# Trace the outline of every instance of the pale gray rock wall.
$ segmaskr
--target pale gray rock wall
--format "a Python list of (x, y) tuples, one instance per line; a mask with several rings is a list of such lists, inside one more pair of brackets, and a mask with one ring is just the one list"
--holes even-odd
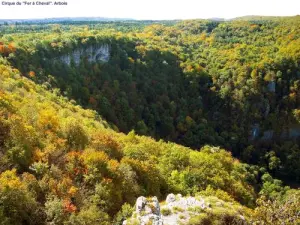
[(61, 56), (56, 59), (57, 60), (62, 62), (70, 66), (71, 62), (72, 58), (77, 66), (81, 63), (80, 62), (83, 57), (86, 57), (89, 62), (91, 63), (99, 61), (106, 62), (108, 62), (110, 57), (110, 48), (108, 44), (103, 44), (105, 45), (97, 45), (89, 46), (85, 48), (82, 48), (76, 49), (69, 53)]
[[(260, 131), (260, 127), (258, 124), (254, 124), (253, 128), (252, 128), (250, 140), (259, 140), (266, 141), (271, 140), (273, 139), (275, 134), (274, 130), (267, 130), (263, 131), (263, 132)], [(292, 139), (299, 138), (300, 136), (300, 127), (298, 126), (294, 126), (296, 127), (289, 128), (281, 132), (279, 138), (284, 140), (285, 139)], [(260, 136), (262, 132), (263, 135), (259, 138), (259, 134)]]

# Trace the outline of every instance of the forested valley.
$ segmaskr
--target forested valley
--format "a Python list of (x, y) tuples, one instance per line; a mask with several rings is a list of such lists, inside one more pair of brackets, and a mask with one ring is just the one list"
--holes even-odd
[(183, 224), (300, 224), (300, 145), (300, 16), (290, 17), (245, 17), (227, 21), (204, 20), (160, 21), (137, 21), (99, 22), (95, 21), (48, 23), (26, 23), (0, 24), (0, 224), (121, 224), (133, 214), (135, 200), (140, 196), (157, 196), (160, 202), (170, 193), (192, 196), (204, 196), (211, 204), (210, 210), (191, 209), (189, 220), (182, 218)]

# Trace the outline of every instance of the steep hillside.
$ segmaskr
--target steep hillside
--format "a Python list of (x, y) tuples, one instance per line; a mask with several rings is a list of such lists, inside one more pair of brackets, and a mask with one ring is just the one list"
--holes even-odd
[(1, 154), (0, 197), (1, 221), (6, 221), (5, 224), (41, 224), (46, 221), (60, 224), (70, 220), (80, 224), (90, 212), (94, 215), (90, 220), (102, 218), (103, 223), (116, 213), (124, 202), (133, 203), (138, 195), (156, 195), (161, 197), (169, 191), (174, 191), (186, 194), (192, 194), (204, 189), (208, 186), (228, 192), (228, 197), (232, 196), (246, 204), (253, 205), (254, 193), (245, 178), (247, 173), (243, 165), (239, 163), (223, 150), (217, 148), (213, 149), (207, 147), (200, 152), (194, 152), (187, 148), (170, 143), (158, 142), (146, 137), (140, 137), (132, 133), (126, 136), (105, 128), (106, 124), (94, 111), (86, 110), (70, 103), (64, 98), (48, 91), (42, 86), (36, 85), (31, 81), (20, 76), (18, 71), (7, 65), (0, 65), (1, 113)]
[[(145, 213), (160, 215), (154, 207), (170, 193), (177, 194), (179, 203), (190, 201), (205, 207), (187, 209), (162, 202), (162, 212), (170, 221), (184, 221), (183, 224), (299, 224), (300, 192), (285, 185), (290, 184), (298, 188), (300, 176), (300, 151), (299, 147), (300, 121), (300, 48), (300, 17), (287, 18), (273, 18), (220, 21), (191, 20), (185, 21), (143, 21), (110, 23), (82, 22), (75, 24), (64, 23), (60, 25), (38, 24), (19, 24), (0, 27), (0, 225), (43, 224), (67, 225), (72, 224), (121, 224), (126, 220), (135, 223), (137, 218), (149, 217)], [(138, 196), (145, 196), (150, 205), (136, 214), (132, 208)]]
[[(272, 199), (278, 196), (284, 196), (288, 189), (281, 186), (279, 181), (273, 180), (267, 172), (263, 177), (263, 187), (257, 183), (262, 174), (256, 168), (241, 163), (224, 150), (219, 148), (206, 146), (198, 152), (176, 144), (162, 141), (157, 142), (151, 138), (138, 136), (133, 131), (126, 135), (112, 131), (95, 111), (86, 110), (69, 101), (64, 97), (57, 95), (57, 90), (50, 91), (44, 86), (38, 85), (24, 77), (20, 76), (19, 71), (9, 66), (2, 57), (0, 68), (0, 138), (0, 173), (0, 218), (1, 224), (119, 224), (132, 213), (131, 206), (126, 203), (134, 203), (136, 198), (141, 195), (162, 197), (171, 192), (184, 194), (200, 194), (206, 196), (216, 196), (226, 201), (253, 207), (257, 195), (252, 185), (256, 184), (256, 188), (262, 187), (262, 193)], [(263, 218), (249, 210), (247, 218)], [(224, 207), (223, 214), (228, 211)]]
[(254, 18), (244, 21), (209, 21), (201, 20), (148, 22), (121, 23), (89, 23), (54, 25), (24, 25), (3, 27), (1, 40), (0, 51), (22, 74), (41, 84), (46, 85), (50, 88), (59, 88), (61, 93), (86, 108), (94, 109), (109, 122), (114, 129), (127, 133), (134, 129), (138, 134), (152, 136), (157, 140), (162, 139), (175, 142), (196, 149), (200, 148), (207, 144), (223, 147), (231, 151), (234, 156), (248, 163), (264, 166), (273, 175), (290, 183), (299, 183), (300, 175), (299, 165), (300, 161), (299, 137), (300, 133), (299, 98), (299, 60), (300, 16), (283, 18)]

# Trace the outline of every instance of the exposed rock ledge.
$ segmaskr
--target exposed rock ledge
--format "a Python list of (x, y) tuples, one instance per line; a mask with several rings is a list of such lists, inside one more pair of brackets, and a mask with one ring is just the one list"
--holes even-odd
[(55, 59), (56, 61), (60, 61), (70, 66), (72, 58), (77, 67), (79, 65), (82, 58), (85, 57), (90, 63), (98, 61), (108, 62), (108, 61), (110, 57), (110, 48), (108, 44), (103, 44), (105, 45), (96, 45), (90, 46), (86, 48), (79, 48), (74, 50), (68, 54), (63, 55)]
[[(137, 199), (136, 204), (136, 210), (131, 218), (123, 222), (123, 225), (135, 224), (146, 225), (146, 224), (161, 225), (165, 224), (170, 225), (175, 225), (179, 224), (179, 222), (183, 223), (189, 220), (190, 216), (188, 210), (191, 210), (193, 208), (198, 207), (202, 209), (206, 209), (210, 210), (210, 204), (206, 202), (201, 198), (196, 199), (195, 197), (182, 197), (179, 193), (176, 197), (174, 194), (169, 194), (166, 199), (166, 203), (161, 208), (157, 198), (158, 197), (146, 198), (142, 196)], [(176, 211), (180, 212), (180, 214), (176, 213), (170, 213)]]
[[(244, 225), (248, 224), (244, 216), (240, 214), (240, 210), (234, 210), (233, 203), (221, 200), (216, 197), (209, 197), (203, 198), (199, 196), (195, 197), (183, 197), (179, 194), (175, 196), (174, 194), (169, 194), (166, 199), (166, 201), (161, 203), (161, 207), (157, 198), (157, 197), (147, 198), (142, 196), (137, 199), (136, 203), (136, 207), (135, 211), (131, 217), (123, 222), (123, 225), (169, 225), (188, 224), (191, 218), (196, 216), (200, 213), (208, 213), (213, 214), (215, 210), (227, 210), (234, 211), (234, 213), (238, 219), (240, 224)], [(208, 202), (212, 200), (212, 204)]]

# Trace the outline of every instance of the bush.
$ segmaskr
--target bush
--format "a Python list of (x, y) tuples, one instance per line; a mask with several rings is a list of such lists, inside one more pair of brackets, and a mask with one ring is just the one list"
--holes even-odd
[(91, 205), (83, 208), (80, 211), (77, 215), (73, 214), (71, 216), (68, 222), (64, 224), (71, 225), (109, 225), (111, 224), (109, 218), (109, 216), (98, 208), (96, 205)]
[(215, 196), (227, 202), (234, 202), (234, 199), (226, 192), (222, 190), (218, 189), (214, 189), (209, 185), (208, 185), (205, 190), (198, 192), (197, 195), (202, 196)]
[(0, 176), (0, 214), (1, 224), (10, 225), (17, 225), (26, 224), (30, 225), (39, 224), (44, 219), (44, 215), (40, 211), (40, 207), (32, 196), (27, 189), (26, 185), (24, 184), (16, 174), (16, 170), (9, 170), (4, 172)]
[(269, 200), (264, 196), (258, 199), (257, 202), (258, 206), (255, 210), (255, 217), (259, 224), (267, 224), (278, 225), (285, 224), (287, 225), (300, 224), (300, 217), (299, 213), (300, 205), (300, 191), (291, 191), (287, 192), (282, 200)]
[(58, 198), (55, 195), (54, 197), (50, 197), (45, 204), (45, 208), (47, 217), (47, 221), (51, 224), (59, 225), (63, 224), (63, 223), (66, 218), (66, 216), (64, 212), (63, 201)]
[(180, 217), (178, 218), (182, 219), (185, 219), (186, 217), (182, 214), (178, 216)]
[(66, 125), (66, 133), (67, 143), (70, 149), (79, 150), (80, 150), (84, 149), (87, 144), (89, 140), (86, 130), (84, 128), (78, 121), (74, 120), (70, 120)]
[(172, 214), (171, 210), (168, 208), (163, 208), (161, 209), (161, 213), (163, 216), (167, 216)]
[(9, 139), (7, 143), (8, 149), (7, 154), (9, 159), (13, 164), (18, 166), (19, 169), (27, 170), (32, 160), (32, 155), (35, 147), (36, 147), (38, 139), (34, 128), (26, 123), (21, 117), (17, 116), (12, 116), (10, 119), (10, 130)]
[(130, 204), (126, 203), (125, 203), (115, 217), (114, 222), (115, 225), (122, 225), (123, 221), (132, 216), (134, 209)]
[(39, 177), (41, 177), (48, 171), (49, 167), (47, 163), (41, 162), (35, 162), (30, 166), (30, 170), (31, 170)]
[(190, 219), (187, 225), (212, 225), (213, 223), (213, 222), (210, 217), (206, 214), (201, 214), (196, 216), (195, 216)]
[(174, 205), (173, 210), (176, 214), (178, 212), (182, 212), (185, 210), (177, 206), (175, 206)]

